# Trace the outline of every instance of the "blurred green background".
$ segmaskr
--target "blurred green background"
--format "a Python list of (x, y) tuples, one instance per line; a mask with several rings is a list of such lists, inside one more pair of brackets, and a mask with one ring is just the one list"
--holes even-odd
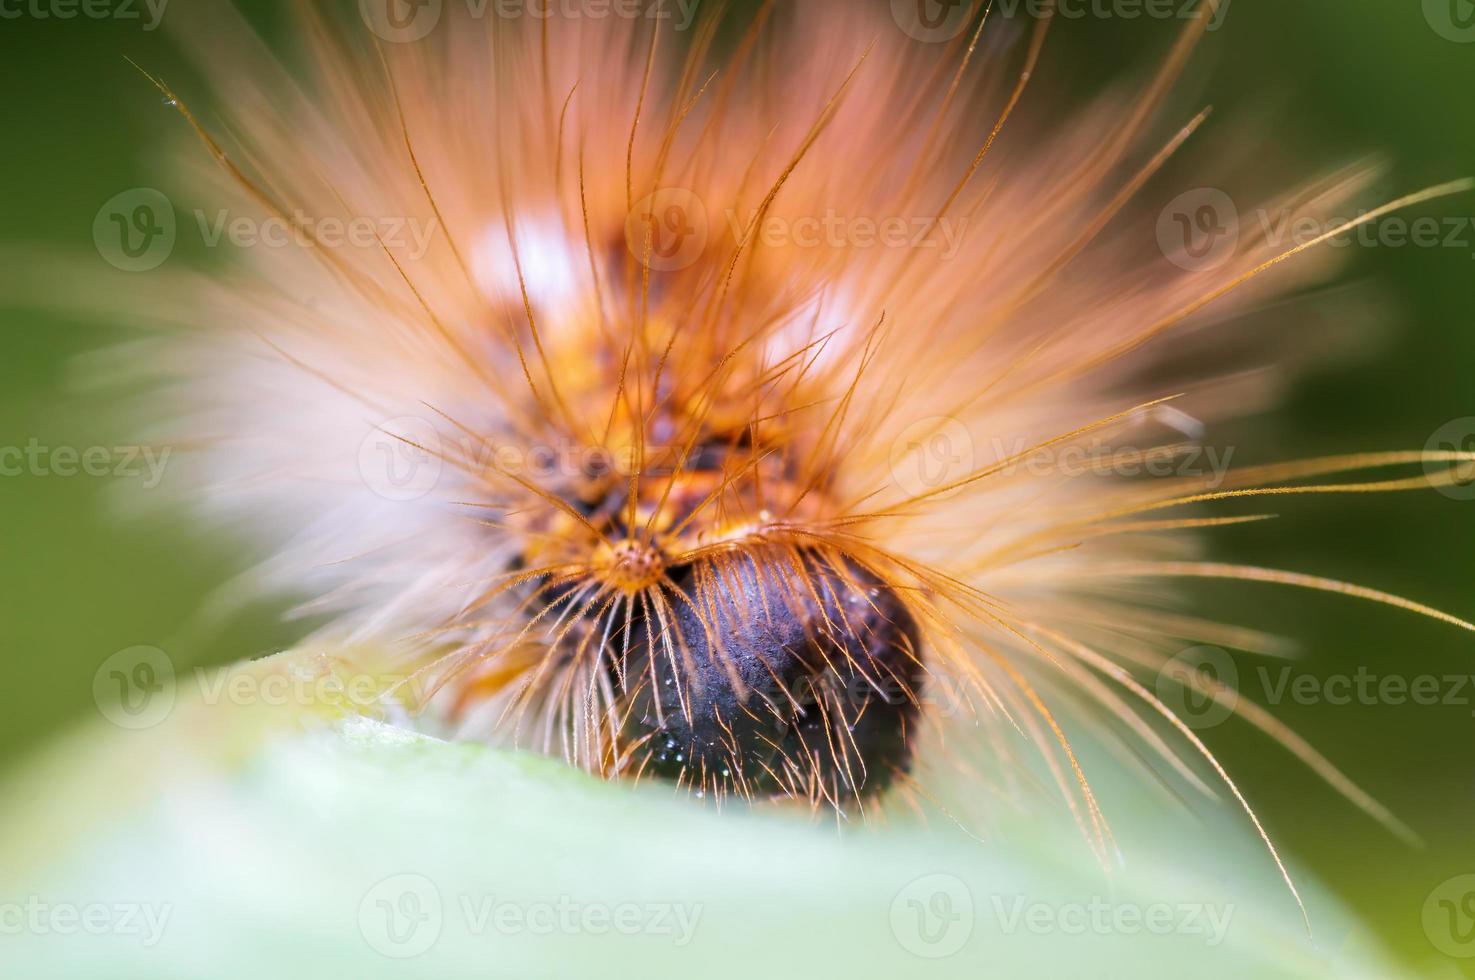
[[(113, 652), (141, 643), (165, 648), (180, 669), (282, 649), (301, 631), (268, 605), (250, 607), (207, 631), (191, 621), (213, 592), (246, 566), (236, 544), (201, 533), (178, 514), (122, 521), (105, 479), (0, 476), (0, 655), (4, 661), (7, 710), (0, 714), (0, 767), (24, 755), (70, 724), (93, 714), (92, 673)], [(1298, 159), (1285, 182), (1372, 151), (1392, 160), (1389, 196), (1475, 172), (1475, 43), (1460, 43), (1436, 4), (1411, 0), (1237, 0), (1197, 62), (1191, 78), (1221, 127), (1250, 119), (1264, 137), (1267, 166)], [(1412, 851), (1387, 836), (1259, 735), (1231, 724), (1209, 736), (1285, 851), (1318, 873), (1407, 957), (1439, 958), (1420, 922), (1425, 898), (1446, 879), (1475, 871), (1475, 684), (1455, 704), (1283, 704), (1276, 711), (1425, 837), (1429, 847)], [(102, 203), (129, 187), (168, 186), (158, 164), (182, 124), (124, 59), (126, 55), (169, 77), (189, 77), (165, 31), (146, 31), (139, 20), (0, 18), (0, 127), (6, 152), (0, 162), (1, 256), (14, 266), (18, 247), (62, 250), (92, 261), (92, 221)], [(1344, 280), (1370, 280), (1396, 313), (1390, 342), (1373, 357), (1308, 375), (1276, 416), (1245, 429), (1245, 460), (1379, 449), (1420, 449), (1445, 423), (1475, 414), (1475, 234), (1469, 229), (1460, 248), (1350, 248)], [(1466, 617), (1475, 617), (1475, 503), (1434, 493), (1284, 503), (1282, 520), (1222, 535), (1219, 553), (1227, 558), (1339, 577), (1402, 593)], [(1298, 638), (1305, 653), (1295, 670), (1319, 677), (1366, 668), (1378, 675), (1447, 677), (1475, 673), (1473, 637), (1394, 611), (1331, 598), (1251, 586), (1214, 587), (1215, 608), (1231, 603), (1243, 622)], [(119, 338), (108, 323), (36, 313), (0, 296), (0, 446), (117, 445), (121, 433), (104, 405), (76, 387), (72, 359)], [(1173, 23), (1086, 18), (1062, 23), (1042, 68), (1057, 89), (1091, 91), (1107, 76), (1141, 67), (1172, 40)], [(1475, 194), (1421, 210), (1447, 217), (1475, 216)], [(1242, 676), (1252, 677), (1256, 660), (1243, 659)]]

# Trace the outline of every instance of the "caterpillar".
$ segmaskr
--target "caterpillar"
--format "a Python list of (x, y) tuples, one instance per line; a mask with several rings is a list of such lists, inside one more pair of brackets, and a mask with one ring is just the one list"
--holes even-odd
[[(402, 693), (427, 729), (536, 748), (605, 778), (661, 781), (717, 802), (779, 800), (844, 817), (927, 792), (924, 770), (1036, 752), (1100, 860), (1108, 861), (1112, 832), (1067, 729), (1130, 741), (1199, 787), (1198, 756), (1253, 820), (1288, 886), (1295, 887), (1248, 802), (1198, 736), (1144, 679), (1198, 641), (1258, 649), (1265, 637), (1179, 608), (1179, 579), (1234, 579), (1345, 594), (1475, 628), (1409, 599), (1331, 579), (1205, 559), (1200, 532), (1264, 518), (1211, 516), (1216, 500), (1424, 489), (1468, 479), (1468, 452), (1382, 452), (1204, 472), (1204, 428), (1271, 401), (1274, 342), (1239, 351), (1272, 300), (1329, 274), (1313, 249), (1387, 213), (1469, 188), (1462, 181), (1404, 197), (1343, 223), (1332, 217), (1366, 193), (1373, 170), (1353, 165), (1266, 202), (1321, 224), (1324, 233), (1291, 245), (1248, 231), (1220, 244), (1212, 205), (1182, 210), (1183, 250), (1165, 250), (1142, 200), (1209, 117), (1164, 122), (1178, 81), (1220, 5), (1206, 2), (1136, 91), (1104, 94), (1064, 118), (1036, 96), (1054, 4), (1024, 19), (979, 3), (940, 8), (948, 23), (854, 2), (642, 8), (640, 16), (478, 16), (470, 7), (363, 0), (359, 19), (300, 4), (305, 68), (294, 74), (224, 10), (185, 45), (217, 90), (219, 120), (141, 66), (196, 138), (187, 156), (198, 195), (252, 221), (291, 228), (292, 247), (237, 249), (226, 267), (151, 284), (137, 314), (156, 326), (157, 401), (198, 447), (193, 503), (244, 525), (267, 549), (259, 580), (306, 593), (335, 643), (395, 643), (411, 665)], [(1368, 814), (1398, 829), (1396, 818), (1266, 710), (1235, 705)], [(1211, 677), (1187, 670), (1173, 679), (1207, 700), (1226, 699)], [(1416, 476), (1343, 477), (1415, 466)]]

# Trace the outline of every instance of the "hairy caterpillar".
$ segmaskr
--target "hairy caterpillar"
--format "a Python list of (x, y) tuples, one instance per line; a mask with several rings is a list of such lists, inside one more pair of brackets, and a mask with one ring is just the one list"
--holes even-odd
[[(1193, 530), (1250, 519), (1203, 516), (1190, 508), (1229, 497), (1417, 489), (1462, 478), (1465, 454), (1385, 453), (1151, 480), (1079, 478), (1058, 461), (1103, 439), (1121, 468), (1197, 453), (1192, 422), (1248, 409), (1255, 384), (1212, 367), (1211, 325), (1295, 284), (1292, 261), (1346, 225), (1291, 248), (1247, 236), (1224, 261), (1191, 271), (1167, 261), (1132, 216), (1133, 201), (1206, 119), (1156, 135), (1159, 111), (1216, 5), (1206, 5), (1141, 93), (1017, 141), (1050, 12), (1013, 45), (993, 43), (984, 11), (948, 44), (922, 44), (873, 11), (813, 2), (789, 11), (768, 5), (727, 37), (721, 12), (707, 12), (678, 44), (661, 20), (460, 20), (413, 39), (382, 20), (349, 32), (308, 9), (312, 79), (295, 80), (241, 36), (195, 48), (222, 88), (224, 121), (210, 125), (162, 80), (154, 80), (205, 142), (215, 185), (241, 214), (288, 223), (305, 248), (245, 250), (230, 273), (177, 283), (166, 316), (182, 325), (157, 351), (202, 450), (205, 507), (247, 519), (277, 543), (266, 578), (317, 592), (336, 636), (401, 640), (426, 664), (411, 684), (430, 721), (465, 737), (507, 738), (608, 777), (665, 778), (702, 796), (794, 799), (820, 810), (864, 813), (882, 791), (925, 793), (914, 771), (946, 752), (943, 730), (961, 721), (981, 750), (1006, 759), (1033, 742), (1102, 861), (1112, 837), (1056, 706), (1086, 703), (1085, 723), (1122, 729), (1197, 783), (1180, 752), (1200, 753), (1255, 817), (1203, 744), (1138, 677), (1198, 639), (1254, 646), (1255, 635), (1172, 611), (1156, 581), (1185, 577), (1235, 578), (1345, 593), (1473, 627), (1409, 600), (1323, 578), (1198, 560)], [(1305, 743), (1251, 705), (1240, 709), (1376, 818), (1394, 819)], [(1368, 173), (1351, 169), (1285, 198), (1297, 214), (1326, 219), (1362, 190)], [(1423, 465), (1434, 475), (1308, 485), (1306, 481), (1356, 470)], [(325, 219), (371, 219), (363, 241), (328, 242)], [(1367, 213), (1361, 222), (1465, 185), (1413, 195)], [(935, 711), (938, 690), (953, 694), (957, 712)], [(1211, 681), (1184, 676), (1212, 699)]]

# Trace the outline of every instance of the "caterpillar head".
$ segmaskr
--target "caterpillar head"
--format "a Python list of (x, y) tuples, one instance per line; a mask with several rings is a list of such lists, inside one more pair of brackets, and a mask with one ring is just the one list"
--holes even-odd
[[(581, 465), (543, 480), (503, 526), (508, 537), (521, 543), (507, 593), (517, 603), (518, 643), (532, 645), (519, 685), (509, 686), (501, 656), (487, 656), (451, 682), (457, 721), (491, 727), (533, 703), (532, 717), (559, 716), (575, 696), (589, 698), (579, 716), (560, 719), (556, 729), (578, 728), (566, 749), (600, 772), (666, 779), (716, 797), (796, 797), (843, 806), (882, 790), (908, 769), (926, 670), (918, 601), (907, 597), (884, 550), (845, 543), (837, 495), (847, 489), (838, 469), (816, 470), (825, 448), (810, 434), (753, 413), (771, 398), (763, 389), (814, 364), (809, 350), (774, 367), (755, 357), (671, 343), (679, 358), (646, 424), (638, 425), (627, 401), (611, 403), (603, 437), (577, 445)], [(586, 387), (559, 396), (588, 404), (622, 385), (593, 371)], [(617, 350), (590, 338), (580, 348), (604, 359), (610, 372), (627, 370)], [(819, 398), (824, 383), (797, 385)], [(680, 382), (693, 376), (705, 377), (701, 389)]]

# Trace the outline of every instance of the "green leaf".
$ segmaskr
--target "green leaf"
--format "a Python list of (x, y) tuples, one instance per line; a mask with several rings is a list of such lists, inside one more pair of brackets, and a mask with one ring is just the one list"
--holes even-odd
[[(1155, 800), (1115, 814), (1125, 865), (1105, 875), (1075, 833), (1040, 815), (1002, 819), (987, 842), (979, 842), (936, 813), (923, 820), (901, 814), (844, 827), (776, 807), (717, 811), (659, 787), (606, 784), (542, 756), (431, 739), (371, 718), (335, 693), (344, 659), (289, 653), (234, 670), (235, 694), (215, 677), (176, 682), (178, 700), (165, 721), (145, 731), (87, 729), (58, 744), (5, 784), (0, 836), (4, 874), (0, 975), (29, 978), (225, 978), (694, 977), (1363, 977), (1399, 975), (1324, 895), (1304, 887), (1318, 940), (1306, 937), (1297, 908), (1253, 839), (1233, 821), (1192, 824), (1160, 818)], [(267, 696), (268, 678), (313, 681), (281, 698)]]

